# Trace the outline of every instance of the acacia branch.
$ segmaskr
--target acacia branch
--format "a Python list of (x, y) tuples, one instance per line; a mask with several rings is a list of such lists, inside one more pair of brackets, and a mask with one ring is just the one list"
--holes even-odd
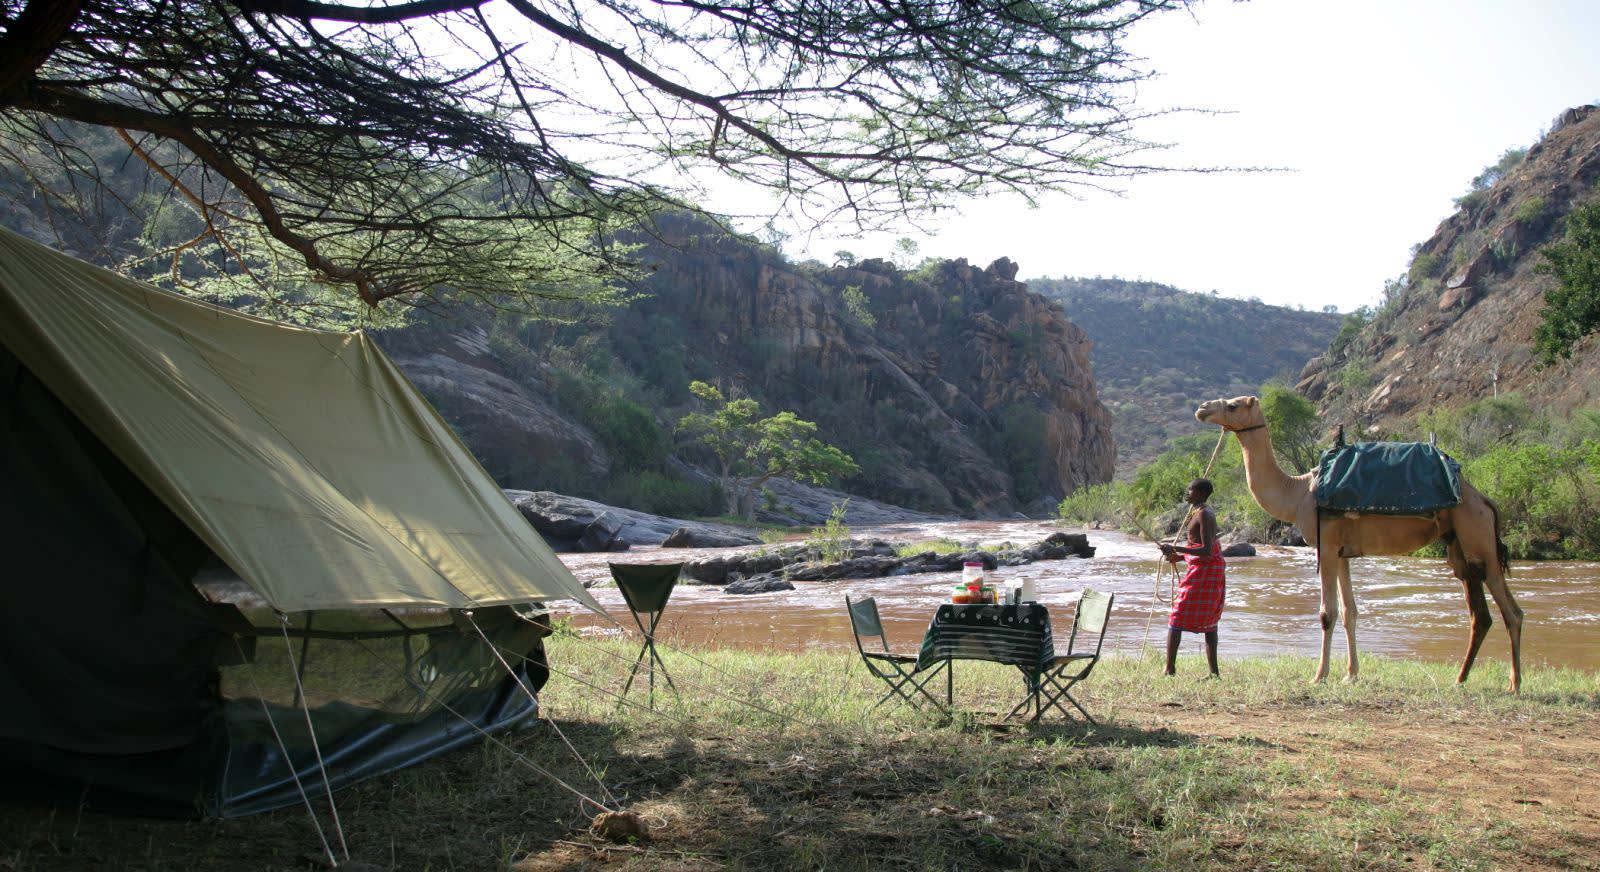
[(826, 168), (815, 163), (814, 159), (839, 158), (858, 158), (863, 155), (848, 153), (835, 154), (794, 150), (780, 140), (728, 109), (722, 101), (669, 80), (649, 67), (631, 58), (621, 49), (582, 30), (564, 23), (535, 8), (526, 0), (508, 0), (513, 8), (534, 23), (569, 42), (587, 49), (599, 57), (612, 61), (628, 73), (670, 95), (710, 110), (728, 125), (737, 128), (761, 142), (781, 156), (797, 161), (822, 177), (833, 178), (834, 174)]
[(320, 20), (367, 24), (385, 24), (479, 8), (486, 0), (418, 0), (393, 6), (356, 7), (299, 0), (229, 0), (234, 6), (244, 12), (311, 20)]
[(114, 127), (118, 136), (141, 161), (187, 199), (198, 211), (205, 225), (205, 230), (191, 240), (176, 247), (173, 252), (172, 273), (176, 279), (178, 258), (184, 250), (194, 246), (202, 238), (209, 236), (229, 254), (245, 274), (259, 284), (265, 284), (255, 275), (248, 262), (231, 244), (214, 222), (211, 205), (203, 198), (198, 195), (156, 160), (121, 127)]
[(30, 89), (38, 99), (36, 107), (58, 116), (88, 123), (140, 130), (179, 143), (235, 187), (258, 213), (262, 224), (273, 237), (301, 255), (308, 267), (331, 278), (353, 284), (363, 302), (369, 306), (403, 291), (380, 292), (367, 271), (342, 266), (323, 255), (312, 240), (290, 229), (283, 220), (270, 193), (256, 177), (233, 161), (227, 153), (176, 119), (129, 106), (88, 99), (75, 94), (57, 92), (46, 89)]
[[(0, 38), (0, 95), (5, 95), (22, 82), (31, 78), (52, 54), (76, 21), (85, 0), (30, 0), (15, 20), (7, 23), (5, 35)], [(6, 101), (0, 96), (0, 106)]]

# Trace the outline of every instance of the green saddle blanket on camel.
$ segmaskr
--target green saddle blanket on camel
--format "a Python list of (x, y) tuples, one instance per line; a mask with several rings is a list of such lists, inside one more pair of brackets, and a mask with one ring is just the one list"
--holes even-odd
[(1409, 514), (1424, 513), (1454, 506), (1461, 502), (1460, 467), (1455, 460), (1429, 444), (1413, 442), (1364, 442), (1329, 449), (1322, 454), (1318, 467), (1316, 497), (1319, 508), (1331, 511), (1388, 514)]

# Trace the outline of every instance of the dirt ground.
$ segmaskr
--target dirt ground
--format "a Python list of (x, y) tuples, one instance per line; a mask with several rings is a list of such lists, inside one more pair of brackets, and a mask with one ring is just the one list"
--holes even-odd
[(1543, 869), (1600, 869), (1600, 724), (1593, 716), (1573, 715), (1546, 722), (1486, 717), (1483, 723), (1440, 722), (1433, 713), (1420, 718), (1394, 706), (1357, 707), (1323, 712), (1288, 706), (1229, 707), (1167, 703), (1137, 713), (1138, 720), (1203, 737), (1206, 742), (1248, 743), (1262, 749), (1263, 760), (1321, 759), (1341, 775), (1330, 784), (1310, 784), (1281, 800), (1284, 811), (1296, 814), (1332, 814), (1341, 800), (1371, 801), (1396, 790), (1440, 809), (1458, 808), (1463, 816), (1512, 825), (1522, 845), (1514, 857), (1486, 858), (1490, 868)]
[[(1331, 701), (1311, 694), (1245, 703), (1179, 692), (1130, 703), (1101, 699), (1110, 729), (1092, 732), (1067, 723), (1041, 731), (1017, 723), (980, 723), (975, 727), (1002, 747), (1039, 748), (1039, 740), (1065, 741), (1056, 764), (1124, 769), (1139, 750), (1198, 749), (1262, 773), (1247, 813), (1209, 820), (1203, 853), (1180, 864), (1138, 854), (1137, 837), (1129, 837), (1109, 860), (1060, 862), (978, 848), (934, 869), (1179, 868), (1600, 869), (1600, 728), (1592, 705), (1492, 712), (1467, 705), (1418, 709), (1392, 699)], [(408, 807), (383, 785), (360, 786), (340, 800), (352, 834), (402, 827), (353, 853), (357, 858), (390, 857), (390, 862), (353, 868), (567, 870), (588, 869), (875, 868), (842, 860), (836, 834), (856, 825), (855, 809), (907, 805), (902, 818), (848, 836), (874, 851), (895, 838), (986, 838), (964, 804), (930, 771), (893, 798), (880, 795), (885, 783), (841, 760), (834, 767), (707, 753), (708, 746), (739, 744), (723, 735), (673, 737), (607, 776), (634, 786), (652, 835), (642, 844), (611, 844), (585, 831), (581, 817), (535, 824), (525, 795), (453, 796), (438, 809), (412, 798)], [(139, 869), (322, 869), (301, 808), (233, 821), (153, 821), (0, 804), (0, 870)], [(483, 777), (484, 753), (466, 749), (424, 765), (432, 784), (464, 785)], [(1324, 824), (1340, 818), (1359, 820), (1372, 845), (1339, 843)], [(817, 861), (789, 845), (763, 864), (760, 849), (798, 838), (817, 840)], [(423, 842), (458, 847), (429, 853), (413, 850)], [(718, 820), (740, 827), (739, 835), (716, 832)], [(1463, 843), (1480, 852), (1461, 859)]]

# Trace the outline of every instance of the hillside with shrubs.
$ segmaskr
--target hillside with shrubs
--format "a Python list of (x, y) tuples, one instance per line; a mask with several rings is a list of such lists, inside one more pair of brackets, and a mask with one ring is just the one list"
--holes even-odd
[[(1432, 441), (1461, 462), (1463, 476), (1499, 506), (1503, 539), (1515, 559), (1600, 559), (1600, 105), (1566, 110), (1533, 146), (1508, 150), (1472, 179), (1434, 235), (1416, 246), (1407, 273), (1385, 283), (1379, 304), (1347, 314), (1328, 348), (1305, 367), (1293, 389), (1274, 382), (1260, 387), (1279, 460), (1288, 471), (1306, 471), (1340, 426), (1351, 440)], [(1204, 470), (1215, 442), (1209, 433), (1172, 440), (1162, 454), (1116, 483), (1080, 491), (1061, 504), (1060, 515), (1072, 521), (1167, 530), (1177, 521), (1182, 483)], [(1218, 486), (1214, 503), (1227, 536), (1258, 541), (1294, 541), (1296, 532), (1262, 513), (1245, 491), (1238, 449), (1229, 445), (1210, 473)]]
[[(1312, 311), (1180, 290), (1160, 283), (1109, 278), (1040, 278), (1027, 281), (1030, 289), (1059, 303), (1069, 319), (1083, 328), (1093, 343), (1090, 354), (1102, 400), (1111, 411), (1118, 454), (1116, 478), (1122, 480), (1163, 451), (1171, 439), (1196, 432), (1193, 410), (1203, 400), (1254, 393), (1268, 379), (1292, 382), (1309, 359), (1323, 353), (1341, 326), (1341, 317), (1333, 311)], [(1242, 333), (1251, 337), (1248, 345), (1235, 341)]]

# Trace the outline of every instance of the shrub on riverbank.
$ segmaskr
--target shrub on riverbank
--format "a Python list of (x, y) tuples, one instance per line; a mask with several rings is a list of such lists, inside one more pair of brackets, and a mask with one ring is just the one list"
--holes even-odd
[[(653, 711), (637, 681), (625, 704), (616, 698), (638, 647), (629, 640), (564, 637), (549, 644), (554, 674), (540, 701), (560, 731), (536, 724), (337, 794), (352, 857), (380, 868), (483, 870), (935, 869), (1584, 868), (1600, 863), (1600, 832), (1586, 804), (1600, 740), (1589, 727), (1600, 710), (1594, 673), (1531, 668), (1521, 696), (1506, 695), (1503, 663), (1483, 662), (1466, 689), (1452, 686), (1453, 666), (1364, 658), (1360, 683), (1308, 686), (1309, 658), (1279, 657), (1224, 661), (1223, 681), (1202, 681), (1198, 658), (1181, 659), (1178, 679), (1162, 679), (1153, 653), (1109, 657), (1078, 693), (1102, 727), (1051, 718), (1039, 726), (998, 720), (1022, 691), (1014, 668), (962, 661), (956, 671), (957, 716), (950, 721), (894, 703), (872, 710), (883, 685), (864, 673), (854, 652), (816, 651), (767, 654), (666, 645), (662, 652), (682, 697), (658, 685)], [(7, 809), (0, 811), (0, 866), (21, 869), (306, 869), (318, 843), (303, 807), (234, 821), (175, 822)], [(572, 790), (637, 812), (650, 827), (648, 839), (610, 844), (586, 832), (593, 811)]]
[(1513, 557), (1600, 559), (1600, 410), (1582, 410), (1560, 419), (1541, 412), (1513, 394), (1448, 410), (1441, 410), (1421, 415), (1410, 438), (1427, 438), (1426, 433), (1434, 433), (1441, 448), (1462, 460), (1463, 474), (1500, 508), (1503, 535)]
[[(1086, 526), (1110, 526), (1149, 536), (1169, 536), (1176, 531), (1190, 508), (1183, 500), (1188, 483), (1204, 474), (1218, 441), (1215, 435), (1197, 434), (1173, 440), (1165, 453), (1138, 469), (1130, 480), (1081, 489), (1057, 505), (1057, 517), (1070, 523)], [(1212, 463), (1209, 477), (1215, 488), (1209, 503), (1216, 514), (1221, 533), (1251, 541), (1274, 541), (1281, 526), (1257, 506), (1246, 488), (1241, 454), (1230, 438)]]

